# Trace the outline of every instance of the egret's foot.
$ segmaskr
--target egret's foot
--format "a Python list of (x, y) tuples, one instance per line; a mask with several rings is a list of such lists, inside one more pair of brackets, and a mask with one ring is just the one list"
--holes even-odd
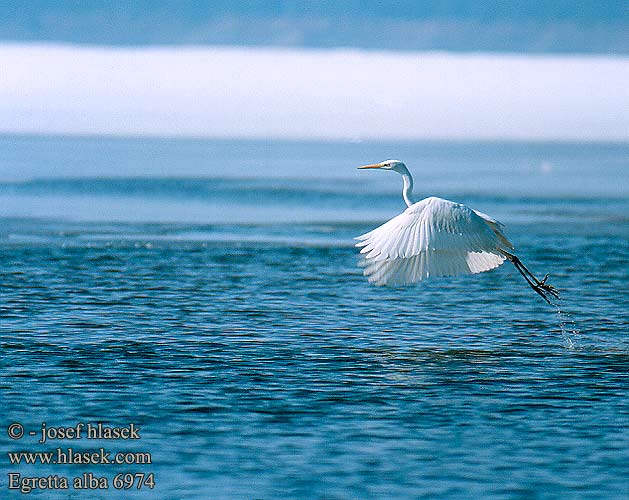
[(549, 274), (546, 274), (544, 278), (531, 287), (546, 300), (549, 304), (551, 303), (547, 295), (548, 294), (556, 299), (560, 299), (560, 295), (558, 290), (553, 286), (546, 283), (547, 279), (549, 278)]
[(549, 296), (560, 301), (560, 295), (558, 290), (551, 285), (547, 284), (547, 281), (550, 275), (547, 273), (541, 281), (536, 278), (524, 265), (517, 256), (502, 250), (502, 254), (511, 262), (512, 262), (518, 271), (524, 278), (530, 287), (534, 290), (548, 303), (552, 305)]
[(560, 294), (558, 290), (554, 287), (550, 285), (544, 285), (540, 287), (546, 292), (550, 294), (555, 298), (560, 300)]

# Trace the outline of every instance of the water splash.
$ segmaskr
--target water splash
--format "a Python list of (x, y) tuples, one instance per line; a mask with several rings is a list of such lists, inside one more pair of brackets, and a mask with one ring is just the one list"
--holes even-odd
[(559, 317), (562, 338), (565, 346), (570, 350), (575, 350), (580, 348), (579, 339), (578, 337), (581, 333), (570, 313), (567, 312), (560, 307), (559, 301), (553, 301), (552, 305), (554, 306)]

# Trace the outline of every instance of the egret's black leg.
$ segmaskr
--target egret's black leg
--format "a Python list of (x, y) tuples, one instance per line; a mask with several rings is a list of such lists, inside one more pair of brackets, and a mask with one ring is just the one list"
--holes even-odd
[(510, 261), (531, 287), (534, 290), (550, 304), (551, 303), (547, 295), (548, 294), (559, 300), (559, 293), (554, 286), (545, 283), (549, 277), (547, 273), (542, 280), (538, 280), (524, 265), (517, 256), (502, 250), (503, 255)]

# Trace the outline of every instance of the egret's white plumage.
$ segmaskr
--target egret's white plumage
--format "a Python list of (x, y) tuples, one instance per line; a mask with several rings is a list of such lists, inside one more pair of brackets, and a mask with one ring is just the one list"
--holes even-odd
[(395, 160), (388, 160), (378, 164), (362, 166), (358, 168), (376, 168), (395, 171), (401, 174), (404, 180), (403, 197), (408, 207), (404, 212), (373, 230), (356, 238), (363, 257), (364, 274), (375, 285), (406, 285), (431, 277), (479, 273), (496, 268), (508, 259), (512, 261), (534, 289), (548, 300), (542, 291), (554, 294), (553, 288), (538, 280), (511, 253), (513, 246), (503, 233), (503, 225), (486, 214), (473, 210), (462, 204), (436, 197), (429, 197), (416, 203), (412, 199), (413, 179), (403, 162)]
[(511, 250), (512, 246), (500, 231), (501, 224), (480, 214), (461, 204), (435, 197), (430, 197), (411, 205), (404, 212), (372, 231), (357, 238), (364, 258), (365, 274), (376, 285), (406, 285), (433, 276), (450, 276), (487, 271), (501, 265), (506, 258), (498, 249)]

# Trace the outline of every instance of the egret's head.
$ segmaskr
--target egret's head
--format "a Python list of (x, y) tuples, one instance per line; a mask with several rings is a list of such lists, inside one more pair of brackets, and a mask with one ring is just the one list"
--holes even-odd
[(398, 160), (394, 160), (390, 159), (391, 160), (386, 160), (382, 162), (375, 164), (366, 165), (358, 167), (360, 169), (375, 169), (392, 170), (401, 173), (408, 171), (406, 165), (402, 162)]

